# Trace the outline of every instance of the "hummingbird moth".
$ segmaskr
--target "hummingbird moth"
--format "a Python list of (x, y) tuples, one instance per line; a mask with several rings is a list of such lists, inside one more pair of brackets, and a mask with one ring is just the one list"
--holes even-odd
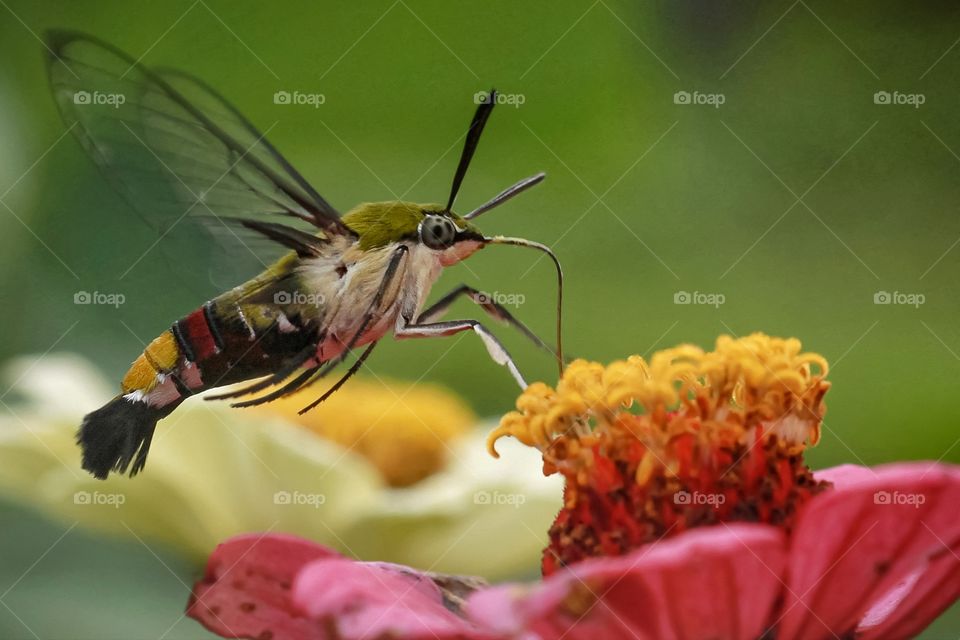
[[(94, 162), (163, 238), (184, 219), (199, 220), (219, 236), (239, 241), (251, 236), (266, 239), (284, 253), (255, 277), (214, 297), (175, 322), (148, 345), (123, 377), (120, 395), (85, 417), (78, 432), (83, 468), (102, 479), (112, 472), (136, 474), (143, 469), (157, 422), (175, 410), (186, 398), (207, 390), (257, 379), (248, 385), (205, 398), (233, 399), (235, 407), (247, 407), (277, 399), (314, 383), (362, 348), (345, 374), (302, 413), (318, 405), (359, 370), (379, 340), (391, 333), (398, 339), (444, 336), (473, 330), (494, 361), (507, 367), (521, 388), (527, 384), (505, 347), (477, 320), (440, 320), (456, 298), (467, 297), (497, 320), (515, 327), (537, 345), (553, 352), (562, 369), (561, 312), (563, 275), (557, 257), (543, 244), (519, 238), (483, 235), (472, 220), (542, 181), (543, 172), (520, 181), (470, 212), (459, 216), (452, 207), (497, 97), (494, 91), (474, 111), (446, 204), (420, 204), (398, 201), (361, 204), (341, 216), (236, 108), (203, 82), (181, 71), (149, 69), (113, 46), (83, 34), (59, 31), (47, 34), (51, 86), (62, 115)], [(424, 309), (429, 292), (442, 270), (493, 244), (529, 247), (548, 254), (556, 267), (558, 282), (556, 349), (549, 347), (502, 305), (464, 284)]]

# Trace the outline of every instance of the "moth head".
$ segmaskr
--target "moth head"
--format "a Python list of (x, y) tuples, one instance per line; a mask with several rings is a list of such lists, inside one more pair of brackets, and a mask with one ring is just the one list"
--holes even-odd
[(379, 202), (361, 204), (343, 217), (343, 221), (358, 234), (360, 249), (369, 250), (401, 242), (411, 242), (440, 253), (440, 259), (445, 264), (452, 264), (469, 256), (483, 245), (484, 237), (476, 227), (464, 218), (438, 204), (421, 204), (405, 202)]

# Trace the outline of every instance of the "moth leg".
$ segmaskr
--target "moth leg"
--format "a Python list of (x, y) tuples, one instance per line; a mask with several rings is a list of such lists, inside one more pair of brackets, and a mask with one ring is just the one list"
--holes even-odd
[[(346, 359), (349, 352), (345, 351), (344, 353), (327, 363), (323, 367), (319, 365), (306, 369), (298, 376), (282, 387), (262, 396), (250, 400), (234, 403), (229, 406), (236, 408), (244, 408), (263, 404), (297, 392), (315, 383), (326, 376)], [(299, 412), (301, 415), (324, 400), (341, 387), (360, 367), (367, 358), (377, 342), (373, 342), (362, 354), (360, 358), (342, 378), (327, 392), (317, 401)]]
[(459, 320), (429, 323), (412, 323), (401, 315), (398, 320), (394, 334), (397, 339), (449, 336), (459, 332), (471, 330), (480, 337), (490, 356), (496, 363), (506, 366), (522, 389), (525, 389), (528, 385), (507, 350), (494, 335), (479, 322), (474, 320)]
[[(394, 252), (388, 264), (379, 287), (357, 329), (349, 340), (340, 356), (329, 364), (320, 374), (324, 375), (345, 359), (349, 353), (357, 344), (369, 325), (376, 315), (388, 288), (399, 270), (402, 261), (409, 251), (407, 246), (401, 245)], [(364, 351), (343, 377), (318, 399), (300, 411), (301, 415), (323, 402), (359, 370), (376, 344), (375, 339)]]
[(388, 288), (399, 270), (400, 264), (409, 251), (408, 246), (400, 245), (394, 252), (388, 264), (379, 287), (357, 329), (346, 345), (339, 361), (346, 359), (346, 354), (356, 346), (360, 338), (376, 315)]
[(273, 374), (259, 381), (244, 387), (227, 392), (204, 396), (206, 400), (219, 400), (240, 397), (252, 394), (281, 383), (292, 375), (313, 356), (316, 351), (316, 344), (311, 344), (294, 356), (282, 367)]
[[(323, 402), (346, 383), (362, 366), (378, 342), (374, 341), (365, 349), (354, 363), (342, 377), (327, 391), (319, 398), (299, 411), (298, 414), (302, 415)], [(320, 378), (333, 367), (329, 367), (320, 373)]]
[(267, 394), (248, 400), (232, 403), (230, 406), (234, 408), (243, 408), (260, 405), (294, 393), (311, 384), (323, 374), (316, 375), (320, 369), (319, 365), (305, 369), (296, 377), (283, 386)]
[(417, 323), (426, 323), (441, 318), (455, 301), (461, 296), (465, 296), (480, 307), (491, 317), (517, 330), (539, 347), (546, 350), (555, 355), (555, 350), (544, 342), (521, 321), (516, 318), (502, 305), (490, 299), (488, 295), (466, 284), (461, 284), (421, 313), (417, 318)]

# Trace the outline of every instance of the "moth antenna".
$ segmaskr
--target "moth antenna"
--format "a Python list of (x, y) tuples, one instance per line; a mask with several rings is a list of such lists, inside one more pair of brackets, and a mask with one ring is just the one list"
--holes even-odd
[(486, 100), (480, 103), (475, 112), (467, 133), (466, 139), (454, 177), (445, 211), (451, 211), (462, 182), (474, 154), (484, 127), (496, 103), (497, 92), (493, 88), (487, 96)]
[(561, 265), (555, 253), (548, 247), (541, 243), (520, 238), (502, 236), (484, 237), (485, 242), (489, 244), (498, 244), (518, 246), (532, 248), (548, 255), (556, 267), (558, 286), (556, 324), (556, 341), (557, 345), (556, 354), (559, 372), (562, 377), (565, 362), (563, 354), (562, 337), (562, 312), (563, 290), (563, 274)]
[(506, 189), (484, 204), (463, 216), (464, 219), (471, 220), (500, 205), (526, 190), (542, 182), (546, 175), (543, 171), (537, 174), (524, 179)]

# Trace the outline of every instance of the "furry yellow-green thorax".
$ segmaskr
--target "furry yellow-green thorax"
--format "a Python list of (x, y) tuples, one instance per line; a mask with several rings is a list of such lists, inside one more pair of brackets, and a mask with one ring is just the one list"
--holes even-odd
[(478, 230), (454, 212), (445, 212), (442, 204), (421, 204), (397, 201), (388, 202), (362, 203), (343, 216), (342, 221), (360, 237), (359, 246), (365, 251), (405, 240), (417, 240), (418, 226), (427, 214), (448, 216), (459, 229), (479, 234)]

